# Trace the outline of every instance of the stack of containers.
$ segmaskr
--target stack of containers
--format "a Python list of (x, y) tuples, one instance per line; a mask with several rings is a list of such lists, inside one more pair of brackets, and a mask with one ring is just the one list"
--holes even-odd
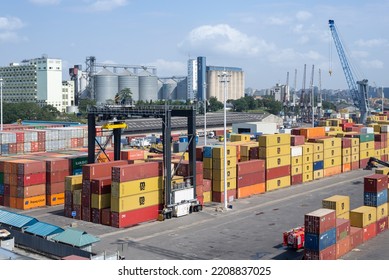
[(0, 136), (1, 154), (3, 155), (16, 154), (16, 134), (11, 132), (6, 132), (2, 131), (0, 132)]
[(64, 214), (66, 217), (70, 217), (75, 218), (79, 220), (81, 220), (81, 203), (82, 181), (82, 175), (71, 175), (65, 177), (65, 189)]
[(251, 141), (250, 136), (249, 134), (231, 134), (230, 137), (230, 141), (233, 142), (249, 142)]
[(307, 144), (302, 145), (303, 149), (302, 154), (303, 172), (302, 179), (303, 177), (303, 182), (308, 182), (313, 180), (313, 157), (314, 147), (313, 143), (305, 143)]
[(322, 143), (313, 143), (313, 178), (314, 180), (319, 179), (324, 177), (324, 144)]
[(350, 211), (350, 219), (351, 225), (352, 227), (356, 227), (362, 229), (363, 238), (363, 242), (364, 242), (376, 236), (376, 216), (377, 212), (375, 207), (365, 206), (361, 206)]
[(228, 166), (225, 166), (224, 153), (224, 146), (214, 146), (212, 150), (212, 201), (217, 202), (224, 202), (225, 193), (224, 182), (225, 167), (227, 170), (227, 180), (226, 184), (227, 196), (228, 201), (231, 201), (236, 198), (236, 175), (237, 153), (237, 147), (232, 145), (228, 145), (226, 151), (227, 157), (226, 161)]
[(336, 260), (336, 219), (335, 210), (321, 208), (305, 215), (304, 220), (305, 239), (304, 250), (304, 258), (310, 260)]
[(352, 138), (348, 138), (344, 137), (342, 139), (341, 137), (342, 151), (342, 172), (347, 172), (351, 170), (352, 154)]
[(378, 159), (380, 159), (384, 161), (388, 161), (388, 156), (386, 152), (387, 144), (387, 134), (385, 133), (374, 134), (375, 157)]
[[(82, 181), (81, 204), (81, 218), (82, 220), (90, 222), (92, 217), (92, 202), (91, 181), (94, 179), (102, 179), (111, 176), (112, 168), (115, 166), (119, 166), (127, 164), (128, 162), (124, 160), (117, 161), (113, 161), (100, 163), (94, 163), (83, 165), (82, 169), (83, 183)], [(106, 196), (103, 197), (106, 199)]]
[[(192, 176), (194, 176), (190, 174), (190, 165), (188, 160), (176, 160), (172, 161), (175, 172), (174, 175), (183, 177), (184, 181), (188, 179)], [(197, 199), (202, 202), (203, 202), (203, 171), (203, 162), (201, 161), (196, 161), (196, 175), (195, 173), (196, 179), (196, 191)]]
[(247, 143), (241, 144), (240, 149), (240, 161), (242, 162), (251, 160), (256, 159), (258, 159), (258, 144), (255, 142), (249, 142), (251, 143)]
[(266, 174), (266, 191), (270, 191), (290, 186), (291, 172), (291, 151), (290, 147), (291, 139), (290, 140), (291, 135), (287, 134), (268, 134), (259, 136), (258, 140), (259, 144), (259, 158), (265, 160)]
[(203, 203), (208, 203), (212, 202), (212, 180), (208, 179), (203, 179), (203, 188), (202, 192), (203, 198)]
[(323, 173), (324, 177), (335, 175), (341, 173), (341, 162), (342, 158), (341, 151), (341, 138), (331, 137), (327, 138), (319, 139), (315, 140), (319, 143), (323, 143), (324, 155), (324, 166), (323, 164), (324, 169)]
[(91, 195), (91, 222), (100, 224), (111, 225), (106, 221), (110, 221), (110, 211), (111, 193), (111, 189), (112, 177), (108, 175), (108, 177), (92, 179), (90, 183)]
[(349, 196), (335, 195), (328, 198), (322, 200), (322, 206), (323, 208), (335, 210), (336, 220), (336, 257), (337, 259), (344, 255), (351, 250), (350, 247), (351, 240), (350, 237), (350, 228), (351, 230), (349, 217), (350, 205), (350, 200)]
[(212, 180), (212, 150), (213, 146), (209, 146), (211, 145), (207, 146), (204, 146), (203, 149), (203, 178), (205, 179)]
[(384, 231), (388, 229), (388, 176), (385, 174), (373, 174), (364, 178), (364, 206), (374, 207), (376, 210), (376, 234), (382, 233)]
[(238, 162), (236, 167), (237, 177), (237, 199), (241, 198), (248, 197), (252, 195), (264, 193), (266, 191), (265, 178), (265, 161), (261, 159), (248, 161)]
[(386, 143), (383, 144), (383, 155), (381, 156), (381, 160), (385, 161), (389, 161), (389, 151), (388, 147), (389, 141), (388, 142), (389, 125), (381, 125), (380, 128), (380, 133), (386, 135)]
[[(360, 161), (359, 166), (363, 168), (365, 167), (369, 159), (374, 156), (375, 152), (374, 151), (374, 133), (363, 133), (355, 135), (358, 139), (359, 137), (360, 150), (359, 159)], [(367, 131), (371, 131), (374, 128), (368, 127), (364, 128)], [(367, 130), (367, 129), (371, 129), (371, 130)], [(363, 131), (363, 129), (360, 130)]]
[(360, 168), (360, 139), (355, 137), (356, 138), (352, 137), (351, 140), (351, 170), (356, 170)]
[(37, 160), (23, 159), (15, 159), (15, 160), (4, 161), (4, 193), (8, 195), (5, 198), (5, 206), (24, 210), (46, 206), (46, 169), (45, 162)]
[(291, 185), (294, 185), (299, 184), (303, 182), (303, 163), (302, 165), (303, 159), (303, 148), (300, 144), (300, 146), (292, 146), (290, 147), (291, 151)]
[(42, 160), (44, 160), (46, 164), (46, 201), (47, 205), (52, 206), (62, 204), (64, 204), (65, 194), (65, 178), (70, 175), (69, 167), (69, 163), (68, 159), (64, 158), (47, 158)]
[(128, 164), (112, 167), (111, 203), (111, 225), (118, 228), (129, 227), (144, 222), (158, 219), (159, 212), (163, 207), (163, 171), (161, 162), (146, 162), (137, 164)]

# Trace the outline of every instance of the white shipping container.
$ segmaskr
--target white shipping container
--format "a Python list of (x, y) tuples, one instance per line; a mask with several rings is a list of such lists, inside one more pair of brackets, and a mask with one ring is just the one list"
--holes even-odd
[(303, 147), (301, 146), (292, 146), (290, 147), (291, 149), (291, 157), (302, 156), (303, 154)]
[(284, 134), (291, 134), (292, 129), (284, 128), (285, 129), (281, 129), (280, 128), (279, 133)]
[(388, 133), (389, 131), (389, 125), (381, 125), (381, 130), (380, 128), (381, 132), (382, 133)]
[(173, 203), (180, 203), (184, 201), (188, 201), (194, 199), (194, 192), (193, 188), (185, 188), (185, 189), (174, 191), (173, 192)]
[(363, 134), (374, 133), (374, 128), (372, 127), (362, 127), (361, 129), (361, 133)]
[(239, 134), (244, 133), (248, 133), (252, 135), (253, 135), (260, 132), (263, 134), (273, 134), (278, 133), (277, 123), (254, 122), (246, 122), (244, 123), (240, 123), (232, 124), (232, 133)]

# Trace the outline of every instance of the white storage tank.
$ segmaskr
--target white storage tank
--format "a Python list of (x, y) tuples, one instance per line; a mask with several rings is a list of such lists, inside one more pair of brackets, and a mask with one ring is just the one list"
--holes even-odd
[(157, 100), (158, 94), (158, 79), (156, 76), (151, 73), (147, 71), (142, 71), (144, 72), (139, 73), (139, 100), (146, 101), (148, 101), (153, 100), (153, 101)]
[(93, 76), (94, 82), (94, 86), (96, 104), (105, 104), (107, 100), (114, 100), (115, 96), (118, 92), (118, 78), (117, 74), (115, 74), (106, 69), (103, 69), (95, 75)]
[(139, 100), (139, 77), (128, 70), (124, 69), (118, 76), (118, 90), (119, 92), (125, 88), (129, 88), (131, 90), (132, 94), (132, 100), (137, 101)]

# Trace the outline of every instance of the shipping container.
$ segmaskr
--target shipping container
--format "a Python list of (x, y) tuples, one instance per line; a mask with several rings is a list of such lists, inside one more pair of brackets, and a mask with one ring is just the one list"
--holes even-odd
[(387, 230), (388, 228), (388, 217), (383, 217), (385, 218), (382, 218), (378, 220), (377, 219), (376, 226), (376, 233), (377, 235)]
[(301, 165), (296, 166), (298, 165), (294, 166), (291, 166), (291, 176), (298, 175), (298, 174), (302, 174), (303, 172), (303, 166)]
[(112, 173), (112, 167), (125, 165), (129, 164), (125, 160), (121, 160), (119, 161), (112, 161), (108, 162), (96, 163), (86, 164), (82, 166), (82, 170), (83, 178), (89, 180), (97, 178), (106, 177), (110, 176)]
[(159, 191), (155, 191), (133, 195), (117, 198), (111, 196), (111, 211), (116, 212), (125, 212), (133, 210), (141, 209), (149, 206), (158, 205), (163, 203), (163, 198), (162, 191), (158, 190)]
[(314, 152), (314, 144), (312, 143), (304, 143), (306, 144), (302, 145), (303, 149), (303, 155), (313, 154)]
[(336, 259), (338, 259), (345, 255), (346, 254), (351, 250), (350, 247), (350, 236), (346, 236), (346, 237), (336, 242)]
[(63, 192), (61, 193), (50, 194), (46, 195), (46, 205), (50, 206), (63, 205), (65, 201), (65, 195)]
[(331, 246), (330, 246), (325, 249), (321, 251), (312, 250), (306, 249), (304, 249), (304, 259), (307, 260), (336, 260), (336, 246), (335, 244)]
[(383, 191), (383, 190), (388, 188), (388, 178), (387, 174), (389, 173), (383, 174), (376, 174), (378, 173), (370, 175), (364, 177), (364, 191), (367, 192), (375, 192), (377, 193)]
[(274, 179), (291, 175), (291, 169), (290, 165), (284, 165), (286, 166), (281, 166), (273, 168), (267, 169), (266, 170), (266, 176), (265, 176), (267, 181)]
[[(153, 192), (162, 190), (164, 186), (163, 183), (163, 179), (162, 175), (157, 177), (147, 178), (143, 179), (130, 181), (126, 182), (111, 182), (111, 194), (112, 198), (121, 198), (134, 195), (138, 195), (144, 193)], [(121, 211), (116, 211), (119, 212)]]
[[(223, 169), (213, 169), (212, 172), (212, 179), (218, 181), (224, 180), (225, 172), (225, 170)], [(232, 167), (226, 169), (226, 176), (227, 180), (231, 180), (236, 178), (236, 165)]]
[(290, 145), (291, 141), (291, 136), (288, 134), (265, 134), (267, 135), (263, 135), (259, 136), (258, 141), (260, 147), (268, 147), (284, 145)]
[(27, 210), (36, 208), (41, 207), (45, 207), (46, 205), (46, 195), (44, 194), (36, 196), (25, 198), (16, 198), (16, 205), (13, 205), (15, 206), (11, 208), (15, 208), (23, 210)]
[[(215, 202), (224, 203), (225, 196), (225, 192), (223, 191), (212, 191), (212, 201)], [(229, 189), (231, 190), (227, 190), (227, 202), (231, 202), (236, 199), (236, 189)]]
[(303, 183), (312, 181), (313, 179), (313, 172), (303, 172), (302, 176), (303, 182)]
[(303, 135), (291, 135), (291, 140), (290, 144), (291, 146), (295, 146), (304, 145), (305, 141), (305, 136)]
[(363, 227), (363, 242), (365, 242), (375, 237), (376, 237), (377, 233), (377, 223), (375, 222), (372, 223)]
[(237, 196), (238, 200), (240, 198), (250, 197), (250, 196), (264, 193), (266, 190), (266, 184), (264, 183), (260, 183), (252, 185), (237, 188)]
[[(224, 158), (224, 146), (221, 146), (217, 145), (219, 146), (213, 146), (212, 151), (212, 158), (217, 159), (215, 158), (222, 159)], [(227, 158), (232, 157), (236, 157), (237, 153), (237, 149), (236, 146), (229, 145), (229, 146), (225, 147), (227, 148), (226, 153)]]
[(342, 239), (343, 239), (350, 234), (350, 221), (351, 220), (347, 219), (336, 218), (336, 238), (337, 242)]
[(336, 214), (335, 210), (323, 208), (321, 208), (316, 210), (309, 213), (305, 214), (304, 218), (304, 222), (305, 232), (308, 233), (317, 234), (321, 234), (331, 229), (336, 227)]
[(291, 185), (295, 185), (300, 184), (303, 182), (303, 174), (299, 174), (291, 176)]
[(376, 207), (387, 203), (388, 199), (388, 189), (385, 189), (377, 193), (373, 192), (364, 192), (364, 204), (365, 206), (369, 206)]
[(141, 209), (123, 212), (117, 213), (119, 212), (111, 211), (111, 226), (118, 228), (124, 228), (134, 226), (141, 223), (157, 220), (159, 213), (162, 208), (162, 205), (155, 205), (147, 207)]
[(324, 170), (322, 169), (320, 170), (313, 171), (313, 180), (317, 180), (323, 178), (324, 176)]
[(265, 173), (263, 172), (254, 172), (256, 173), (252, 173), (241, 175), (236, 177), (237, 184), (237, 188), (245, 187), (247, 186), (259, 184), (261, 183), (265, 183)]
[(163, 166), (162, 162), (152, 161), (150, 162), (141, 163), (133, 164), (124, 164), (117, 166), (112, 166), (112, 175), (108, 173), (108, 176), (98, 176), (101, 177), (105, 177), (112, 176), (112, 182), (124, 182), (141, 179), (153, 177), (162, 176), (163, 172)]
[(266, 181), (266, 191), (271, 191), (282, 188), (290, 186), (290, 181), (291, 177), (289, 176), (284, 176), (286, 177), (282, 177)]
[(365, 206), (361, 206), (350, 211), (350, 218), (351, 226), (356, 227), (363, 228), (371, 224), (376, 222), (376, 209), (375, 207)]
[(91, 208), (99, 209), (108, 208), (111, 206), (111, 195), (110, 193), (104, 194), (93, 194), (92, 192), (91, 197)]
[(257, 159), (259, 160), (252, 160), (248, 162), (238, 162), (236, 166), (237, 174), (238, 176), (255, 172), (265, 172), (265, 160)]
[(278, 157), (271, 157), (266, 159), (266, 169), (269, 169), (281, 166), (290, 165), (291, 161), (291, 157), (289, 156), (282, 156)]
[[(265, 159), (271, 157), (280, 156), (291, 155), (291, 147), (288, 143), (287, 145), (280, 145), (267, 147), (263, 146), (260, 146), (258, 151), (259, 157), (260, 158)], [(296, 155), (301, 155), (302, 149), (300, 153)]]
[(363, 243), (363, 228), (353, 227), (351, 225), (350, 230), (350, 250), (351, 250), (357, 247)]
[[(222, 192), (225, 190), (224, 181), (225, 180), (212, 180), (212, 191), (217, 192)], [(236, 178), (232, 178), (234, 179), (227, 179), (226, 187), (227, 191), (232, 190), (236, 190)]]
[(320, 234), (310, 233), (305, 232), (304, 248), (311, 250), (321, 251), (328, 247), (333, 245), (336, 244), (336, 228), (334, 227)]
[[(213, 158), (212, 163), (212, 169), (224, 169), (225, 161), (223, 158)], [(226, 160), (227, 168), (235, 168), (236, 171), (237, 158), (235, 157), (228, 157)]]

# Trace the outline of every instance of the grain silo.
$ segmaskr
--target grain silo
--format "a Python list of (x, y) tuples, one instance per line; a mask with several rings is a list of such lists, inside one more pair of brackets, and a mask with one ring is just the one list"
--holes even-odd
[(158, 78), (154, 75), (147, 71), (142, 71), (144, 72), (139, 73), (139, 100), (146, 101), (148, 101), (153, 100), (153, 101), (157, 100), (158, 94)]
[(177, 83), (177, 87), (176, 92), (177, 90), (177, 95), (176, 99), (185, 101), (189, 99), (188, 94), (188, 89), (187, 78), (183, 78), (185, 79), (178, 80)]
[(128, 88), (131, 90), (132, 94), (132, 100), (137, 101), (139, 100), (139, 77), (133, 73), (126, 69), (124, 69), (118, 76), (118, 89), (119, 93), (122, 89)]
[(163, 85), (163, 99), (174, 100), (176, 100), (177, 94), (177, 83), (176, 81), (172, 79), (169, 79), (165, 81)]
[(164, 99), (163, 90), (163, 81), (159, 79), (158, 78), (157, 85), (157, 92), (158, 100), (162, 100)]
[(118, 92), (118, 78), (117, 74), (115, 74), (106, 69), (103, 69), (95, 75), (93, 76), (94, 80), (94, 88), (96, 104), (102, 104), (106, 103), (107, 100), (114, 100), (115, 96)]

